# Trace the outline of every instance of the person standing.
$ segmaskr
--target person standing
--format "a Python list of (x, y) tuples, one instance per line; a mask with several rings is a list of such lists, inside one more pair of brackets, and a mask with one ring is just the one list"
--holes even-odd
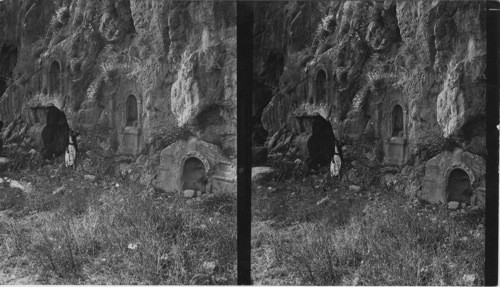
[(342, 164), (342, 149), (337, 140), (334, 143), (334, 151), (333, 156), (331, 160), (330, 167), (330, 172), (332, 177), (338, 176), (340, 173), (341, 168)]
[(71, 167), (75, 168), (76, 166), (75, 162), (76, 158), (77, 150), (77, 144), (76, 140), (77, 136), (73, 131), (70, 131), (68, 141), (68, 143), (65, 154), (65, 161), (66, 167)]

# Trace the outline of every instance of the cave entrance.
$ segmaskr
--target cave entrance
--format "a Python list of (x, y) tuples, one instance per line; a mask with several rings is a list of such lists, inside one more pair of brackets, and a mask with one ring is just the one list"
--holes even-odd
[(471, 184), (470, 179), (467, 173), (463, 170), (458, 168), (451, 171), (448, 177), (448, 181), (446, 189), (446, 193), (448, 198), (448, 202), (452, 201), (456, 201), (461, 203), (465, 203), (469, 204), (472, 193)]
[(404, 130), (403, 111), (402, 107), (399, 105), (395, 105), (393, 109), (392, 116), (392, 124), (393, 122), (392, 135), (393, 137), (397, 137), (402, 136), (402, 134)]
[(52, 106), (47, 109), (46, 120), (46, 124), (43, 129), (41, 134), (42, 140), (42, 149), (41, 153), (44, 158), (49, 159), (61, 155), (65, 152), (68, 141), (69, 127), (65, 114), (57, 108)]
[(319, 71), (316, 76), (316, 93), (315, 102), (316, 104), (324, 100), (326, 92), (326, 86), (325, 88), (326, 82), (326, 74), (323, 70), (319, 70)]
[(200, 191), (204, 194), (206, 191), (206, 186), (208, 181), (207, 179), (205, 167), (202, 161), (195, 157), (189, 157), (184, 163), (183, 171), (182, 176), (182, 186), (183, 190), (191, 190)]
[(57, 61), (53, 61), (50, 67), (49, 72), (49, 93), (53, 94), (60, 93), (59, 89), (60, 87), (60, 65)]
[(308, 153), (309, 155), (308, 164), (310, 168), (316, 169), (320, 167), (329, 165), (330, 161), (333, 156), (334, 150), (335, 137), (333, 131), (332, 125), (327, 120), (320, 116), (312, 116), (312, 134), (307, 143)]

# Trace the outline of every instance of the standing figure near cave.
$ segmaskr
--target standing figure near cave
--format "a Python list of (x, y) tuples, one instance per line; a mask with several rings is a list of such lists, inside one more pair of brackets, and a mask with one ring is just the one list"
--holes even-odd
[(338, 176), (340, 173), (342, 162), (343, 157), (342, 154), (342, 149), (338, 141), (335, 141), (334, 146), (334, 151), (332, 159), (330, 165), (330, 172), (332, 177)]
[(73, 131), (70, 131), (68, 141), (68, 143), (65, 154), (65, 163), (66, 167), (70, 167), (76, 168), (76, 164), (75, 164), (77, 152), (77, 144), (76, 140), (77, 136)]

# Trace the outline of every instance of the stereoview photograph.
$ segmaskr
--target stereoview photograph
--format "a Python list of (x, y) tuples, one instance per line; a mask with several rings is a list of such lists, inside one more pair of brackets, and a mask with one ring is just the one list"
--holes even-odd
[(230, 1), (98, 0), (40, 0), (14, 1), (0, 0), (0, 284), (236, 284), (236, 2)]

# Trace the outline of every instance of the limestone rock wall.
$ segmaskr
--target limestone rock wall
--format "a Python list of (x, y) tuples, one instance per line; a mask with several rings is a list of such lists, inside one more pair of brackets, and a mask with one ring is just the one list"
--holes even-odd
[[(218, 146), (228, 161), (234, 161), (236, 153), (236, 3), (228, 1), (201, 2), (146, 0), (116, 0), (94, 1), (74, 0), (54, 1), (31, 0), (27, 1), (1, 1), (0, 6), (0, 21), (2, 29), (0, 36), (2, 74), (0, 84), (0, 117), (7, 125), (18, 119), (29, 126), (27, 134), (36, 139), (40, 134), (38, 125), (43, 124), (36, 116), (36, 111), (54, 106), (64, 112), (70, 127), (88, 136), (90, 149), (101, 149), (103, 153), (116, 156), (123, 155), (141, 158), (141, 163), (147, 162), (148, 170), (137, 167), (137, 172), (149, 175), (140, 178), (147, 184), (155, 184), (156, 168), (160, 165), (159, 152), (175, 142), (193, 136), (201, 141)], [(3, 63), (10, 63), (6, 70)]]
[[(485, 133), (485, 59), (486, 48), (484, 3), (472, 1), (335, 1), (304, 2), (290, 1), (278, 3), (256, 4), (254, 31), (257, 35), (254, 46), (258, 47), (254, 59), (254, 78), (257, 79), (254, 90), (254, 114), (262, 123), (256, 122), (255, 129), (265, 129), (269, 134), (266, 144), (272, 155), (307, 160), (310, 152), (303, 150), (314, 134), (305, 132), (299, 118), (321, 116), (329, 122), (336, 138), (347, 144), (361, 145), (374, 163), (401, 166), (421, 166), (432, 156), (456, 147), (481, 157), (486, 156)], [(297, 26), (309, 32), (304, 34)], [(296, 26), (290, 23), (303, 23)]]
[[(262, 4), (256, 11), (256, 27), (269, 23), (261, 34), (272, 36), (274, 32), (283, 34), (284, 40), (256, 41), (260, 54), (256, 58), (255, 77), (259, 79), (273, 78), (277, 81), (262, 81), (276, 91), (277, 97), (254, 109), (264, 111), (261, 118), (264, 126), (272, 135), (280, 128), (292, 122), (296, 114), (319, 114), (330, 121), (336, 134), (346, 140), (374, 136), (386, 141), (390, 138), (390, 119), (393, 105), (401, 105), (405, 116), (404, 136), (410, 140), (409, 147), (414, 148), (429, 131), (456, 138), (457, 143), (466, 146), (471, 141), (464, 132), (468, 125), (481, 125), (484, 114), (485, 93), (484, 84), (485, 46), (484, 7), (482, 3), (471, 2), (425, 1), (409, 2), (383, 1), (347, 1), (328, 3), (319, 2), (312, 4), (297, 2)], [(301, 38), (307, 44), (298, 49), (289, 36), (294, 33), (292, 26), (279, 27), (278, 22), (294, 21), (288, 13), (295, 6), (303, 14), (307, 14), (310, 25), (301, 26), (310, 31), (309, 37)], [(270, 58), (277, 49), (280, 55), (273, 58), (283, 58), (281, 74), (266, 67), (273, 64)], [(277, 12), (265, 13), (261, 11), (265, 5), (271, 5)], [(255, 97), (266, 98), (266, 94), (258, 89)], [(318, 75), (321, 71), (325, 79), (319, 82)], [(315, 5), (314, 12), (305, 7)], [(286, 108), (278, 108), (284, 100)], [(283, 44), (277, 47), (276, 42)]]

